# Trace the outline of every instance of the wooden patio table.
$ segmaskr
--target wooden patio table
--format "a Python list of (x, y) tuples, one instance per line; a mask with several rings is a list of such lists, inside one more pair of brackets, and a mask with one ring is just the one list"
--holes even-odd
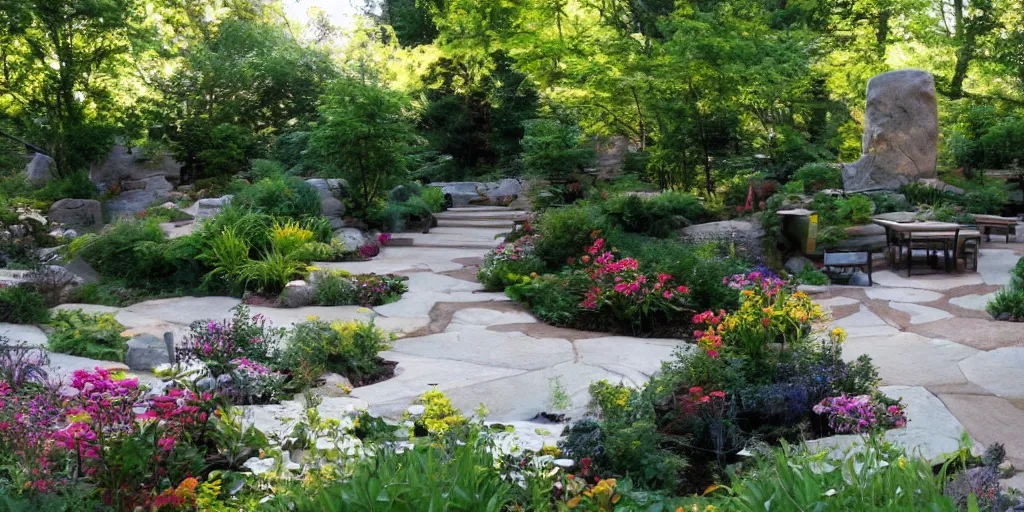
[[(895, 240), (897, 253), (902, 256), (902, 249), (905, 241), (907, 250), (907, 276), (911, 275), (913, 255), (912, 248), (914, 234), (928, 234), (924, 241), (940, 241), (944, 247), (944, 263), (946, 272), (951, 272), (954, 265), (951, 269), (949, 254), (950, 247), (955, 252), (958, 246), (958, 241), (961, 225), (954, 223), (929, 221), (925, 222), (914, 222), (902, 223), (885, 219), (872, 218), (872, 222), (885, 228), (890, 263), (895, 266), (895, 260), (892, 253), (892, 244)], [(951, 244), (946, 242), (951, 240)]]

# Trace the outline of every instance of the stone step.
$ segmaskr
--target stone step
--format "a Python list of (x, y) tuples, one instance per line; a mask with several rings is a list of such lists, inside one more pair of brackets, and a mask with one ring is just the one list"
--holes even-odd
[(419, 248), (433, 248), (456, 249), (492, 249), (497, 246), (500, 242), (496, 241), (494, 243), (480, 242), (450, 241), (439, 240), (437, 241), (431, 241), (415, 242), (412, 247)]
[(470, 206), (468, 207), (457, 207), (449, 208), (445, 211), (450, 212), (500, 212), (515, 211), (507, 207), (497, 206)]
[(435, 218), (439, 220), (458, 220), (463, 221), (486, 220), (501, 220), (512, 221), (521, 218), (525, 216), (523, 212), (515, 211), (507, 211), (503, 212), (443, 212), (435, 214)]
[(506, 219), (498, 220), (457, 220), (439, 219), (437, 226), (442, 227), (473, 228), (484, 228), (511, 229), (515, 224), (511, 221)]

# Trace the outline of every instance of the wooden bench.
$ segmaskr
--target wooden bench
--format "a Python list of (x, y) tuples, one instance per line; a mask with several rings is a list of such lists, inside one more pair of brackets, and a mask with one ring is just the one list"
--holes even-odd
[(986, 241), (991, 241), (990, 235), (992, 228), (1001, 229), (1005, 231), (1005, 239), (1006, 243), (1010, 243), (1010, 235), (1012, 231), (1016, 235), (1016, 225), (1018, 221), (1016, 218), (995, 216), (993, 215), (974, 215), (975, 224), (980, 232), (985, 234)]
[(873, 268), (872, 259), (872, 250), (868, 249), (863, 251), (834, 251), (826, 250), (824, 253), (824, 259), (823, 266), (826, 268), (855, 268), (859, 269), (865, 266), (868, 279), (868, 287), (873, 286), (872, 272)]

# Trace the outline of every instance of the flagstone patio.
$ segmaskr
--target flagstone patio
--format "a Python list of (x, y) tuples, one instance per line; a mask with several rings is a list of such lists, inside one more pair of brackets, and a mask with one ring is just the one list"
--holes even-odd
[[(640, 385), (677, 351), (692, 347), (682, 340), (624, 337), (545, 326), (502, 294), (484, 292), (473, 276), (493, 239), (493, 230), (454, 226), (437, 235), (441, 246), (388, 247), (372, 261), (318, 264), (359, 273), (396, 273), (408, 276), (409, 291), (397, 302), (371, 309), (353, 307), (251, 308), (278, 325), (287, 326), (313, 315), (328, 319), (373, 319), (380, 326), (401, 336), (382, 357), (398, 362), (395, 378), (356, 389), (335, 408), (364, 405), (376, 414), (399, 416), (417, 396), (434, 386), (446, 392), (460, 409), (471, 410), (483, 402), (490, 411), (489, 419), (506, 422), (529, 421), (542, 411), (578, 416), (586, 412), (589, 383), (602, 379)], [(1024, 251), (1024, 245), (990, 243), (981, 251), (980, 272), (954, 275), (941, 274), (907, 277), (887, 271), (876, 272), (872, 288), (833, 286), (821, 289), (811, 297), (832, 311), (834, 325), (848, 330), (843, 356), (851, 360), (862, 354), (870, 355), (878, 367), (886, 393), (905, 398), (911, 418), (910, 428), (889, 436), (930, 456), (954, 449), (964, 428), (977, 443), (1005, 442), (1009, 460), (1024, 468), (1024, 325), (995, 321), (984, 312), (985, 303), (1007, 280), (1010, 269)], [(68, 304), (59, 307), (111, 312), (134, 333), (184, 335), (193, 320), (228, 318), (238, 299), (222, 297), (184, 297), (144, 302), (123, 308)], [(36, 345), (45, 345), (45, 333), (37, 327), (0, 324), (0, 334)], [(95, 365), (97, 361), (54, 354), (53, 368), (59, 375)], [(569, 397), (568, 404), (554, 398), (556, 388)], [(431, 235), (421, 235), (415, 243), (426, 242)], [(269, 409), (257, 415), (274, 416)]]

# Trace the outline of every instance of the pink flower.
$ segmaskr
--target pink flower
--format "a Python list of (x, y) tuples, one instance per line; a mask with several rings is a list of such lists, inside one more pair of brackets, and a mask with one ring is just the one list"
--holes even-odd
[(698, 395), (702, 393), (703, 393), (703, 388), (698, 386), (695, 386), (688, 389), (689, 393), (693, 395)]
[(712, 349), (707, 351), (707, 355), (711, 358), (714, 359), (719, 357), (719, 353), (715, 350)]
[(726, 395), (723, 391), (712, 391), (710, 394), (712, 397), (724, 399)]
[(676, 287), (676, 292), (680, 294), (688, 294), (689, 292), (688, 288), (685, 286), (680, 286)]
[(170, 451), (174, 448), (175, 440), (171, 437), (163, 437), (156, 442), (160, 448), (165, 451)]
[(671, 299), (672, 297), (672, 293), (668, 291), (666, 291), (662, 294), (665, 299)]

